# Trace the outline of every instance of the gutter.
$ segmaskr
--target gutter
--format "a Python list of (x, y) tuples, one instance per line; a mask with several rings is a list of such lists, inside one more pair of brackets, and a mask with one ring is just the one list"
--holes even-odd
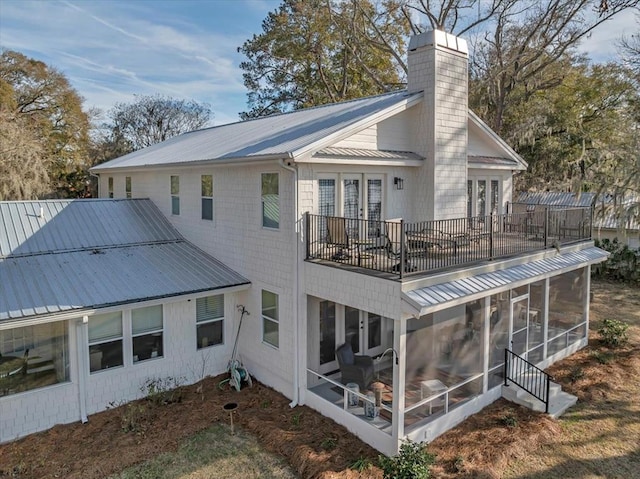
[(298, 313), (299, 306), (298, 302), (299, 288), (299, 270), (300, 266), (299, 257), (299, 249), (300, 247), (298, 237), (298, 215), (299, 211), (298, 202), (298, 172), (297, 168), (290, 166), (290, 160), (288, 165), (283, 158), (277, 162), (284, 169), (292, 172), (294, 176), (294, 192), (293, 235), (296, 247), (295, 252), (294, 283), (294, 320), (293, 324), (294, 340), (294, 366), (293, 389), (293, 398), (289, 405), (292, 409), (298, 405), (300, 396), (299, 391), (299, 381), (300, 367)]

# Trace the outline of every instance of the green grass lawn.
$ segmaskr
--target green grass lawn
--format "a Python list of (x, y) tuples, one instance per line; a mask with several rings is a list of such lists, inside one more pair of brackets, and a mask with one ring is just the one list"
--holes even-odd
[(297, 479), (295, 475), (282, 459), (264, 451), (255, 439), (236, 428), (235, 434), (231, 436), (229, 427), (216, 425), (190, 437), (173, 453), (162, 453), (152, 460), (139, 464), (111, 477), (111, 479), (220, 479), (240, 477), (248, 479), (258, 478)]

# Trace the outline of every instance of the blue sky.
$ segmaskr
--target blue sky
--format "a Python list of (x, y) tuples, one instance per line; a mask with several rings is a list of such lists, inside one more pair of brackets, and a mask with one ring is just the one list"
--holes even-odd
[[(0, 0), (0, 47), (16, 50), (53, 66), (64, 73), (76, 89), (85, 99), (85, 106), (108, 110), (117, 102), (132, 102), (134, 94), (162, 94), (180, 98), (187, 98), (209, 103), (214, 113), (213, 124), (221, 124), (238, 120), (237, 114), (246, 109), (246, 93), (239, 64), (243, 59), (236, 48), (253, 35), (261, 32), (261, 23), (268, 12), (278, 7), (279, 0), (40, 0)], [(637, 30), (634, 15), (628, 12), (599, 27), (581, 47), (596, 61), (604, 61), (615, 56), (615, 41), (622, 33), (631, 34)]]

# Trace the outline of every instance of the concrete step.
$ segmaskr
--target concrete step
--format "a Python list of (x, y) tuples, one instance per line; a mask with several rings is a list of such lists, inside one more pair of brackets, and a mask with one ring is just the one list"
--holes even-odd
[[(544, 403), (517, 385), (510, 383), (509, 386), (502, 386), (502, 397), (510, 401), (536, 411), (544, 412), (545, 408)], [(559, 384), (550, 382), (549, 409), (549, 415), (554, 418), (558, 418), (561, 415), (569, 408), (576, 404), (577, 397), (562, 391)]]

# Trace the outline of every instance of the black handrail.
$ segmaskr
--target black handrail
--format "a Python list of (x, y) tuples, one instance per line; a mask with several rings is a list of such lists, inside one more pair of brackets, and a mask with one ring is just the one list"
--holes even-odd
[(526, 360), (507, 348), (505, 348), (504, 377), (504, 385), (509, 386), (508, 381), (512, 382), (526, 391), (541, 401), (545, 404), (545, 413), (549, 413), (549, 401), (551, 376), (541, 369)]
[(421, 274), (554, 248), (559, 249), (563, 244), (590, 240), (590, 209), (580, 208), (540, 208), (530, 212), (519, 206), (519, 212), (440, 220), (409, 222), (400, 219), (392, 220), (369, 220), (305, 213), (306, 260), (322, 260), (329, 263), (358, 267), (360, 272), (371, 270), (388, 274), (401, 280), (406, 276)]

